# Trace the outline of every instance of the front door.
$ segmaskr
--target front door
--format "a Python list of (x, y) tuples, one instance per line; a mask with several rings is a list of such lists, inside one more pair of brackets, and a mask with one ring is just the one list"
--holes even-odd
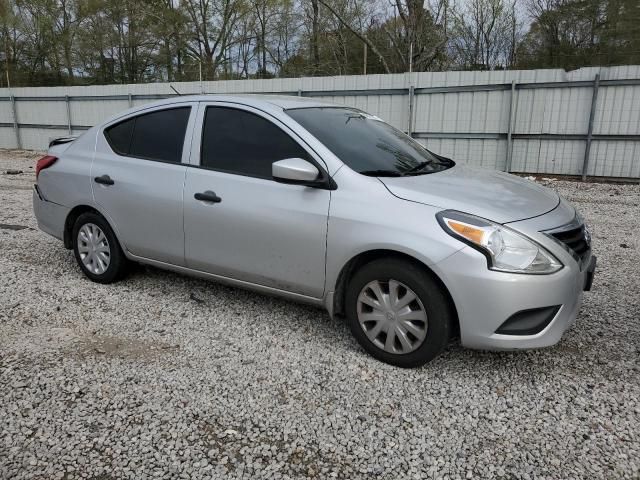
[(249, 108), (223, 106), (219, 104), (207, 106), (200, 111), (203, 116), (199, 166), (187, 169), (184, 197), (185, 256), (188, 267), (231, 278), (321, 299), (324, 291), (326, 240), (330, 192), (322, 189), (277, 183), (271, 178), (271, 166), (273, 162), (287, 158), (302, 158), (311, 159), (311, 155), (285, 126), (263, 113)]

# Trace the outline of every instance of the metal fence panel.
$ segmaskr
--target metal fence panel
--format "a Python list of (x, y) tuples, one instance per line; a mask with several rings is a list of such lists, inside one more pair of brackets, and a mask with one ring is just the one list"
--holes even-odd
[[(16, 141), (14, 132), (12, 128), (7, 127), (3, 128), (0, 128), (0, 145), (7, 146), (11, 146), (13, 149), (16, 145)], [(0, 108), (6, 107), (4, 105), (0, 104)]]
[(67, 123), (66, 118), (66, 109), (64, 101), (46, 101), (42, 102), (28, 101), (30, 102), (16, 100), (16, 110), (18, 117), (20, 123), (27, 124), (41, 124), (64, 125)]
[(599, 176), (629, 178), (640, 178), (640, 141), (600, 141), (593, 144), (591, 152), (592, 157), (589, 167), (588, 175)]
[[(68, 131), (66, 128), (54, 129), (47, 129), (45, 130), (37, 128), (20, 128), (20, 136), (23, 147), (26, 148), (37, 145), (41, 145), (42, 143), (43, 136), (48, 139), (63, 137), (68, 135)], [(40, 148), (45, 150), (46, 148)]]
[(594, 127), (594, 133), (599, 134), (619, 134), (640, 135), (640, 85), (632, 86), (614, 86), (603, 89), (598, 98)]
[(497, 140), (485, 139), (443, 139), (435, 138), (426, 140), (422, 139), (418, 140), (432, 151), (438, 152), (442, 155), (467, 163), (471, 165), (500, 170), (504, 170), (506, 153), (506, 142)]
[(514, 142), (513, 166), (512, 170), (517, 172), (565, 175), (576, 175), (580, 173), (584, 156), (584, 141), (527, 139)]
[[(13, 124), (13, 118), (11, 106), (10, 101), (8, 97), (0, 99), (0, 124)], [(0, 127), (0, 134), (4, 129)], [(0, 146), (4, 146), (8, 144), (2, 143)]]
[[(75, 125), (88, 126), (92, 126), (109, 117), (129, 108), (129, 103), (127, 99), (119, 100), (83, 101), (70, 99), (72, 123)], [(139, 104), (146, 103), (146, 101), (140, 101)]]
[[(534, 173), (606, 176), (640, 178), (640, 66), (590, 67), (570, 72), (555, 69), (469, 72), (418, 72), (402, 74), (174, 83), (174, 87), (183, 94), (214, 93), (262, 93), (312, 96), (321, 100), (357, 107), (379, 116), (403, 131), (408, 131), (419, 141), (438, 153), (473, 164), (495, 169)], [(174, 94), (168, 83), (151, 84), (0, 89), (0, 147), (45, 149), (50, 139), (82, 131), (123, 110)]]

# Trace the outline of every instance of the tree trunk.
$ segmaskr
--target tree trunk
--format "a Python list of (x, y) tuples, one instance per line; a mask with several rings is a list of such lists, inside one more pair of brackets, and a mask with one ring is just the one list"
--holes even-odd
[(319, 73), (320, 65), (319, 42), (319, 0), (311, 0), (312, 8), (313, 12), (312, 19), (312, 25), (311, 48), (313, 67), (313, 73)]
[(348, 23), (348, 22), (323, 0), (316, 0), (320, 3), (330, 11), (336, 18), (342, 24), (368, 46), (372, 51), (379, 59), (386, 73), (392, 73), (384, 57), (374, 44), (371, 41), (367, 36), (367, 35), (358, 31)]

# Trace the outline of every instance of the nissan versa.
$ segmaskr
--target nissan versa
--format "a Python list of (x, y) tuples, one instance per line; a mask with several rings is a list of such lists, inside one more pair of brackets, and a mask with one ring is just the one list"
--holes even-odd
[(589, 291), (597, 259), (591, 253), (590, 236), (579, 213), (553, 191), (509, 174), (468, 167), (433, 153), (378, 118), (356, 109), (297, 97), (257, 96), (181, 96), (128, 110), (78, 137), (54, 140), (47, 155), (37, 162), (33, 204), (39, 227), (71, 248), (83, 273), (94, 282), (109, 283), (121, 278), (132, 261), (208, 278), (325, 307), (331, 315), (344, 315), (356, 340), (375, 358), (402, 367), (420, 366), (437, 356), (452, 337), (459, 337), (463, 346), (482, 349), (521, 349), (554, 345), (575, 318), (585, 289)]

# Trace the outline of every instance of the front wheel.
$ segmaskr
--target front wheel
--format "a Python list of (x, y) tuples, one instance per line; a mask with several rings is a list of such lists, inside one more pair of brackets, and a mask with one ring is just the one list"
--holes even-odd
[(448, 343), (453, 317), (447, 298), (440, 285), (423, 269), (411, 262), (400, 259), (380, 259), (367, 264), (355, 273), (348, 285), (346, 295), (346, 306), (348, 323), (353, 334), (364, 349), (377, 359), (399, 367), (410, 368), (423, 365), (437, 356)]
[(127, 260), (110, 226), (102, 216), (93, 212), (88, 212), (80, 215), (75, 222), (72, 233), (74, 254), (78, 264), (86, 276), (93, 281), (106, 284), (111, 283), (121, 278), (126, 272)]

